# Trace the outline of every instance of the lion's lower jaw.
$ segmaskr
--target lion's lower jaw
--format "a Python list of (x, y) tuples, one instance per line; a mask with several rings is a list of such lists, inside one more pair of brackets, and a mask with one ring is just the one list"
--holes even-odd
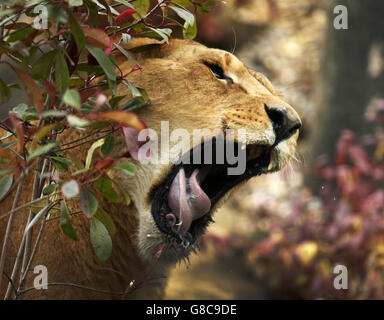
[(154, 220), (150, 212), (146, 212), (141, 214), (140, 215), (140, 220), (137, 235), (137, 250), (140, 257), (145, 264), (150, 264), (155, 263), (164, 268), (171, 268), (178, 262), (187, 258), (191, 252), (197, 251), (195, 245), (182, 245), (173, 237), (165, 235), (158, 229)]

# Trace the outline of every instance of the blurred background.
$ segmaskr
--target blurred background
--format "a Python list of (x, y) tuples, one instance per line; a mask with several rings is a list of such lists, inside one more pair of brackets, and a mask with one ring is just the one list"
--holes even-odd
[[(210, 46), (217, 47), (233, 52), (250, 67), (267, 75), (277, 89), (301, 115), (304, 125), (301, 133), (297, 159), (281, 173), (256, 178), (247, 183), (215, 216), (215, 221), (202, 241), (200, 254), (192, 257), (190, 266), (182, 263), (172, 272), (167, 290), (168, 299), (378, 299), (384, 298), (384, 42), (384, 2), (380, 0), (355, 1), (281, 0), (228, 0), (218, 4), (210, 14), (198, 17), (199, 31), (197, 40)], [(337, 15), (334, 11), (335, 5), (345, 5), (348, 10), (348, 30), (335, 30), (333, 22)], [(348, 290), (334, 289), (335, 265), (344, 265), (348, 271)]]

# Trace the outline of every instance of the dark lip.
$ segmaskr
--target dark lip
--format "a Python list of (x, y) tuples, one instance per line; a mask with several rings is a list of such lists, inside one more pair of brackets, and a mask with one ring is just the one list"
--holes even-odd
[[(262, 147), (263, 151), (259, 157), (246, 162), (246, 168), (244, 173), (240, 175), (236, 175), (229, 176), (224, 174), (220, 174), (221, 170), (225, 170), (229, 167), (226, 164), (214, 165), (213, 173), (211, 178), (209, 174), (202, 184), (202, 187), (209, 197), (211, 201), (211, 210), (202, 217), (194, 221), (187, 233), (188, 243), (194, 243), (197, 239), (205, 230), (209, 224), (213, 221), (211, 212), (223, 196), (230, 190), (237, 185), (255, 176), (261, 175), (269, 172), (268, 168), (272, 147), (255, 144), (247, 145), (247, 149), (251, 147)], [(205, 165), (181, 164), (173, 165), (170, 172), (162, 182), (152, 189), (150, 197), (152, 201), (151, 212), (158, 229), (163, 233), (180, 243), (184, 241), (179, 235), (173, 232), (166, 222), (165, 215), (171, 212), (167, 201), (169, 189), (172, 182), (178, 172), (182, 166), (186, 167), (195, 166), (203, 166)], [(193, 149), (188, 152), (191, 153)]]

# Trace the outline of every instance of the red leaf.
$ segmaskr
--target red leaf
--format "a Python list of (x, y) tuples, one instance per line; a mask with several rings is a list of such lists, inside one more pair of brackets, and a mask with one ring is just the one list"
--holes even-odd
[(108, 157), (105, 157), (107, 158), (101, 160), (95, 164), (94, 169), (99, 171), (108, 169), (110, 167), (114, 164), (114, 160), (112, 158)]
[(363, 149), (359, 146), (351, 146), (349, 149), (349, 154), (352, 160), (356, 167), (360, 169), (362, 173), (369, 175), (373, 173), (373, 166), (369, 158), (369, 157)]
[(22, 152), (24, 148), (24, 132), (23, 128), (22, 123), (16, 116), (13, 112), (10, 112), (10, 119), (14, 130), (16, 134), (17, 140), (16, 150), (19, 154), (22, 153)]
[[(100, 92), (100, 88), (99, 87), (96, 87), (92, 88), (86, 89), (80, 92), (81, 102), (84, 103), (86, 102), (89, 97), (93, 97), (97, 96)], [(91, 120), (90, 118), (89, 120)]]
[(114, 43), (113, 38), (111, 37), (109, 38), (110, 42), (109, 47), (103, 50), (108, 57), (111, 53), (113, 49)]
[(11, 67), (22, 81), (26, 90), (28, 96), (35, 107), (37, 111), (37, 112), (41, 114), (44, 110), (43, 94), (41, 89), (37, 84), (26, 72), (11, 65), (10, 64)]
[(89, 44), (102, 49), (109, 48), (111, 40), (109, 36), (102, 30), (101, 29), (91, 28), (87, 26), (82, 26), (82, 29), (85, 36), (85, 41)]
[(143, 121), (141, 121), (135, 113), (127, 111), (106, 111), (98, 114), (98, 118), (102, 118), (116, 121), (133, 128), (139, 131), (146, 128), (146, 126)]
[(355, 137), (353, 132), (348, 130), (344, 130), (341, 136), (337, 142), (336, 149), (336, 154), (334, 159), (334, 163), (338, 165), (338, 164), (342, 164), (346, 162), (346, 160), (348, 152), (349, 147), (354, 143)]
[(124, 17), (130, 16), (136, 13), (137, 13), (137, 11), (133, 9), (129, 8), (131, 9), (128, 9), (124, 11), (119, 15), (116, 17), (115, 17), (114, 21), (116, 22), (121, 19), (126, 18)]
[(56, 100), (56, 87), (49, 81), (45, 79), (43, 79), (43, 83), (46, 89), (48, 94), (51, 101), (52, 106), (55, 106)]

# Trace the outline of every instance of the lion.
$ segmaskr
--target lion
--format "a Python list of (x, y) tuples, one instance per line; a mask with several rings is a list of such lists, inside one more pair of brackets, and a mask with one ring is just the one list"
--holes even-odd
[[(73, 241), (61, 233), (58, 219), (47, 222), (34, 261), (29, 271), (23, 297), (27, 299), (159, 299), (163, 297), (167, 273), (179, 261), (186, 258), (197, 249), (200, 236), (204, 233), (218, 208), (223, 205), (230, 195), (252, 177), (280, 170), (294, 157), (301, 121), (296, 111), (276, 92), (268, 79), (262, 74), (249, 69), (234, 55), (222, 50), (209, 48), (194, 41), (175, 39), (165, 43), (145, 38), (132, 39), (128, 49), (145, 45), (149, 48), (134, 55), (142, 68), (127, 75), (127, 80), (148, 92), (151, 104), (135, 111), (140, 119), (160, 137), (162, 122), (167, 121), (169, 132), (181, 128), (192, 136), (195, 129), (219, 130), (223, 132), (245, 130), (245, 135), (235, 134), (229, 139), (246, 151), (246, 168), (241, 174), (228, 175), (229, 163), (191, 164), (180, 162), (181, 155), (171, 154), (168, 162), (144, 163), (130, 150), (137, 171), (135, 176), (128, 177), (115, 170), (109, 170), (108, 175), (119, 182), (132, 198), (130, 206), (103, 202), (102, 207), (109, 213), (116, 225), (116, 233), (112, 236), (113, 252), (105, 264), (96, 258), (89, 240), (89, 219), (81, 214), (72, 216), (71, 220), (80, 240)], [(27, 211), (15, 215), (5, 268), (5, 272), (10, 275), (25, 226)], [(33, 289), (34, 266), (44, 265), (48, 272), (48, 289)], [(20, 203), (29, 202), (33, 182), (32, 175), (25, 177)], [(124, 74), (129, 72), (134, 65), (123, 54), (114, 58)], [(209, 140), (186, 141), (183, 146), (191, 153), (209, 141), (215, 141), (216, 136)], [(116, 140), (115, 155), (124, 155), (127, 151), (125, 140), (121, 137)], [(127, 86), (119, 85), (117, 95), (126, 95), (128, 101), (132, 95)], [(13, 194), (1, 204), (3, 213), (10, 210)], [(4, 218), (0, 222), (1, 235), (5, 232), (6, 222)], [(1, 291), (3, 295), (9, 282), (4, 277)], [(169, 151), (177, 142), (172, 140), (165, 151)], [(85, 154), (88, 148), (75, 151)], [(137, 133), (133, 130), (131, 135), (137, 139)], [(34, 230), (34, 239), (39, 230)]]

